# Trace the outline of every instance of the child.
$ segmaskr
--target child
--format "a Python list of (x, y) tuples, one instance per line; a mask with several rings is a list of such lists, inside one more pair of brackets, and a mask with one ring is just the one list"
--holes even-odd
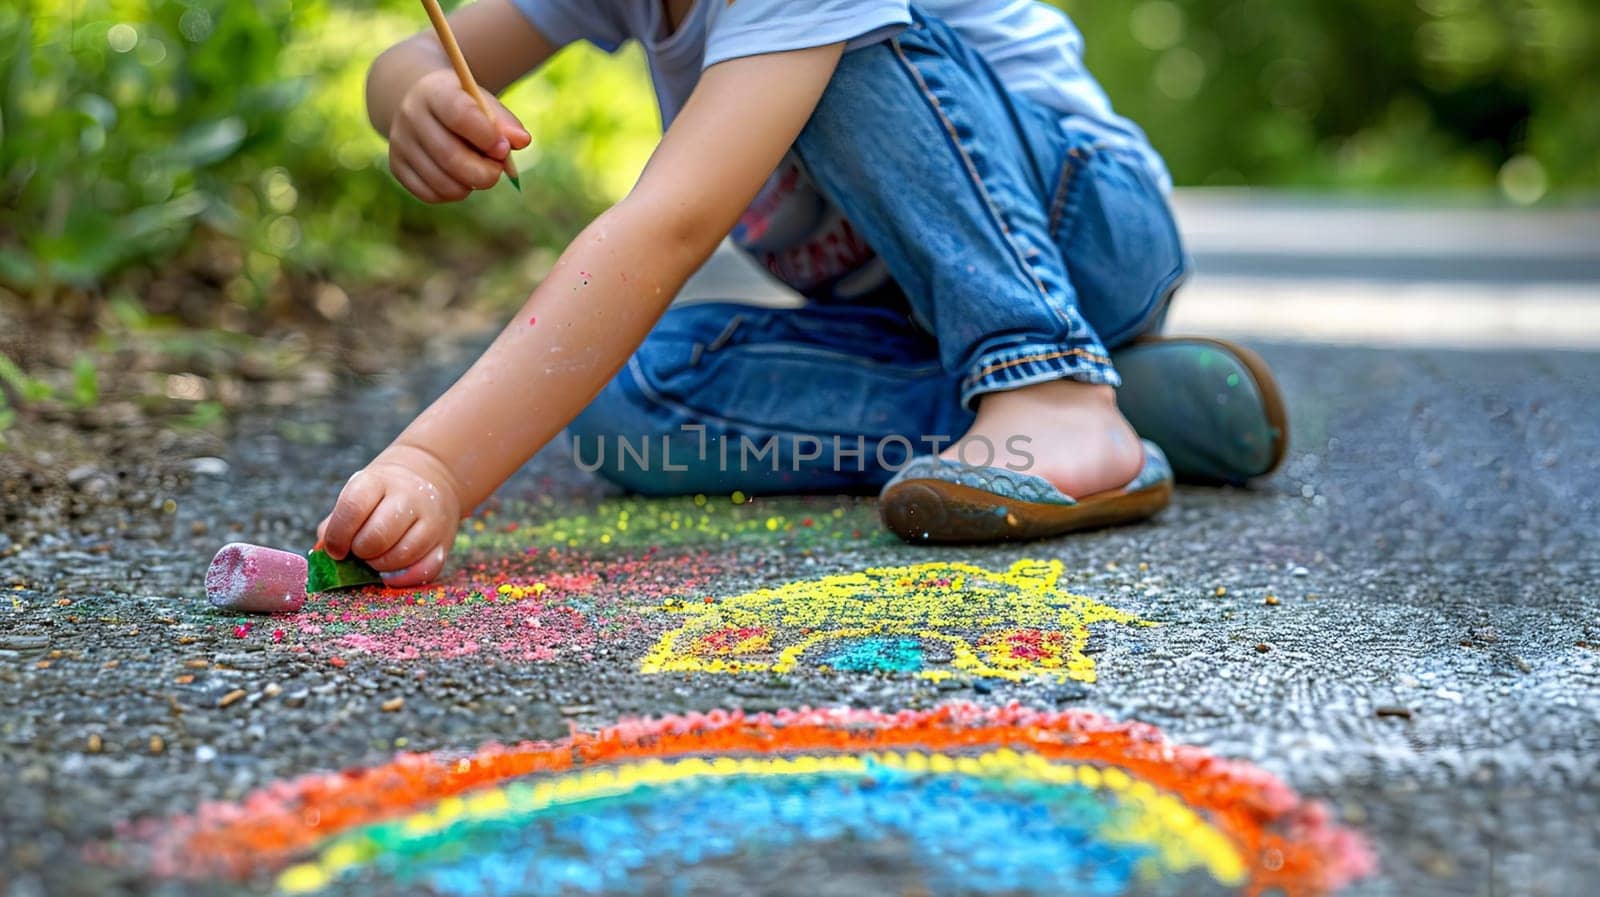
[[(1080, 60), (1080, 35), (1061, 12), (1032, 0), (478, 0), (450, 17), (473, 72), (496, 93), (537, 67), (560, 46), (584, 38), (610, 51), (630, 39), (644, 45), (666, 132), (632, 192), (586, 227), (483, 356), (345, 487), (319, 535), (335, 557), (353, 551), (402, 587), (438, 576), (460, 519), (569, 424), (579, 462), (640, 493), (816, 491), (879, 488), (885, 524), (908, 540), (961, 541), (1031, 538), (1144, 518), (1166, 505), (1177, 475), (1235, 482), (1270, 471), (1284, 453), (1283, 406), (1264, 364), (1244, 349), (1216, 341), (1152, 339), (1187, 266), (1166, 198), (1165, 166), (1137, 127), (1116, 115)], [(491, 126), (461, 89), (434, 37), (420, 34), (386, 51), (372, 66), (367, 94), (373, 124), (389, 137), (393, 174), (426, 202), (453, 201), (496, 184), (505, 156), (531, 139), (507, 110)], [(712, 302), (666, 310), (680, 287), (727, 235), (808, 299), (798, 310)]]

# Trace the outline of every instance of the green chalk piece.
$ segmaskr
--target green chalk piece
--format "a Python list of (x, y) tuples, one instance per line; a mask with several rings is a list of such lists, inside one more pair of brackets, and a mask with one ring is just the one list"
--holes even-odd
[(508, 175), (508, 177), (514, 187), (519, 193), (521, 192), (520, 181), (519, 177)]
[(308, 594), (357, 586), (383, 583), (379, 574), (365, 562), (353, 555), (341, 560), (336, 560), (323, 550), (313, 550), (308, 553), (308, 576), (306, 590)]

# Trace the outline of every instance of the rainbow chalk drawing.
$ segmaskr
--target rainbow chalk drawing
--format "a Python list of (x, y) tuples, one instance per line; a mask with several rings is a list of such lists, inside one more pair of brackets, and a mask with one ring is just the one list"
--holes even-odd
[(474, 753), (403, 754), (381, 767), (309, 776), (266, 787), (238, 803), (205, 805), (195, 815), (134, 827), (159, 874), (246, 879), (272, 874), (283, 893), (312, 894), (341, 883), (381, 893), (402, 889), (445, 895), (580, 893), (633, 893), (646, 881), (690, 882), (701, 866), (812, 851), (831, 843), (898, 845), (894, 874), (907, 892), (1044, 894), (1199, 893), (1322, 895), (1374, 871), (1374, 856), (1362, 837), (1331, 822), (1325, 810), (1259, 769), (1168, 742), (1153, 726), (1112, 721), (1088, 712), (952, 704), (925, 711), (805, 710), (756, 715), (720, 711), (635, 721), (557, 741), (486, 747)]
[(669, 600), (664, 609), (687, 616), (683, 625), (664, 634), (642, 662), (641, 672), (792, 672), (798, 669), (909, 673), (936, 680), (958, 674), (1018, 680), (1035, 676), (1094, 682), (1095, 666), (1084, 650), (1092, 623), (1147, 624), (1130, 614), (1058, 588), (1062, 562), (1022, 560), (999, 572), (967, 564), (940, 562), (870, 569), (758, 590), (708, 604)]

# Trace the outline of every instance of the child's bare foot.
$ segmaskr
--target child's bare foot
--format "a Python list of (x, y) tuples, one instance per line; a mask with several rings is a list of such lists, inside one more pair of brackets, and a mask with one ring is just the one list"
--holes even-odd
[(1144, 462), (1144, 449), (1136, 433), (1118, 409), (1113, 388), (1067, 380), (1056, 380), (1012, 390), (987, 394), (980, 399), (975, 422), (964, 437), (941, 454), (944, 459), (973, 465), (998, 467), (1041, 477), (1069, 496), (1084, 498), (1124, 487), (1138, 475)]

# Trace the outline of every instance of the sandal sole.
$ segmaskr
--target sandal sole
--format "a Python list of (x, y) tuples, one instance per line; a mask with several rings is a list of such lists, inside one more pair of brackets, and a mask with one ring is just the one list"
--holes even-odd
[(928, 544), (960, 544), (1029, 541), (1083, 530), (1134, 523), (1150, 518), (1169, 504), (1174, 489), (1169, 479), (1133, 492), (1100, 493), (1068, 506), (1008, 500), (974, 487), (932, 479), (916, 479), (890, 486), (880, 498), (880, 515), (886, 528), (908, 542)]

